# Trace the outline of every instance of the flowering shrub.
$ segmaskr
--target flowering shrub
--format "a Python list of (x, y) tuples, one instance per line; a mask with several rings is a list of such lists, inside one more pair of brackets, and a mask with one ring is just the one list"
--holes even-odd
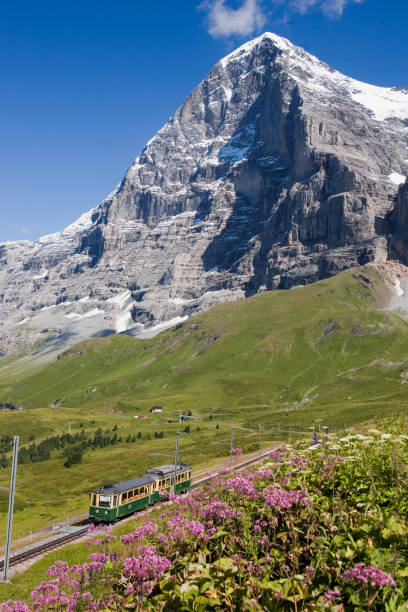
[(111, 610), (187, 611), (236, 610), (298, 611), (302, 610), (407, 612), (408, 595), (408, 421), (400, 420), (388, 426), (388, 431), (371, 430), (337, 438), (327, 431), (325, 437), (319, 444), (291, 446), (272, 452), (263, 467), (233, 475), (229, 472), (221, 474), (201, 489), (184, 496), (171, 497), (172, 503), (164, 506), (155, 520), (144, 514), (136, 515), (133, 530), (116, 541), (109, 527), (91, 528), (90, 553), (87, 563), (71, 567), (61, 561), (48, 570), (47, 579), (32, 591), (30, 603), (8, 601), (0, 606), (0, 612)]

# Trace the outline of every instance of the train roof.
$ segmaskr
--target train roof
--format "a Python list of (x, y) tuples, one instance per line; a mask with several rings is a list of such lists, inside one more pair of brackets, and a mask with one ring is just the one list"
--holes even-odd
[[(117, 482), (106, 484), (92, 491), (93, 493), (112, 494), (121, 493), (128, 490), (137, 488), (153, 482), (159, 478), (166, 476), (171, 476), (174, 472), (174, 464), (167, 465), (161, 466), (154, 468), (150, 468), (143, 476), (121, 482)], [(176, 471), (178, 473), (193, 469), (192, 467), (182, 463), (178, 463)]]
[(152, 482), (154, 482), (154, 480), (151, 476), (146, 474), (141, 477), (136, 478), (120, 482), (110, 483), (96, 489), (91, 492), (95, 493), (112, 494), (121, 493), (125, 491), (143, 486)]
[[(153, 468), (148, 469), (144, 476), (162, 477), (174, 474), (175, 469), (174, 468), (174, 464), (169, 464)], [(182, 463), (177, 463), (176, 473), (184, 472), (192, 469), (192, 467)]]

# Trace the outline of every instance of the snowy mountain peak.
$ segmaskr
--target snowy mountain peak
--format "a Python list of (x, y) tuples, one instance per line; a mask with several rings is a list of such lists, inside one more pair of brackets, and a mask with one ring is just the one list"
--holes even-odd
[(240, 59), (244, 56), (253, 52), (258, 49), (260, 44), (267, 40), (273, 42), (275, 47), (276, 47), (283, 51), (287, 50), (295, 46), (287, 39), (270, 32), (266, 32), (261, 35), (245, 43), (229, 54), (220, 60), (219, 64), (225, 67), (230, 61)]
[(340, 94), (346, 95), (369, 111), (376, 120), (382, 121), (388, 118), (393, 118), (404, 120), (408, 118), (408, 89), (380, 87), (362, 82), (342, 74), (302, 48), (296, 46), (286, 39), (270, 32), (266, 32), (260, 36), (244, 44), (218, 62), (224, 69), (230, 64), (245, 60), (249, 56), (262, 50), (262, 43), (269, 41), (282, 52), (281, 62), (283, 67), (291, 77), (298, 81), (300, 85), (316, 93), (333, 92), (333, 89)]
[(34, 242), (0, 244), (0, 351), (8, 353), (50, 332), (71, 343), (80, 338), (126, 331), (143, 337), (222, 301), (238, 299), (261, 291), (311, 282), (361, 263), (408, 255), (408, 239), (394, 227), (398, 218), (406, 228), (408, 159), (408, 90), (367, 85), (344, 75), (282, 37), (268, 32), (242, 46), (218, 62), (169, 120), (146, 145), (130, 167), (121, 183), (98, 205), (62, 231)]

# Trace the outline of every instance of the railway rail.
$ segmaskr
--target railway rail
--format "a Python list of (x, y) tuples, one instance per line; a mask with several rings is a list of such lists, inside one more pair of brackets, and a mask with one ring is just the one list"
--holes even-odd
[[(72, 542), (84, 536), (88, 531), (86, 526), (83, 528), (33, 547), (29, 549), (13, 555), (9, 560), (9, 567), (17, 566), (21, 563), (31, 560), (39, 556), (56, 549), (64, 545)], [(266, 451), (259, 456), (248, 459), (232, 467), (232, 471), (240, 471), (251, 465), (258, 463), (262, 459), (266, 458), (270, 452), (280, 445), (278, 445)], [(215, 472), (208, 475), (192, 483), (189, 490), (193, 490), (199, 488), (211, 480), (216, 476)], [(0, 573), (4, 568), (4, 560), (0, 560)]]

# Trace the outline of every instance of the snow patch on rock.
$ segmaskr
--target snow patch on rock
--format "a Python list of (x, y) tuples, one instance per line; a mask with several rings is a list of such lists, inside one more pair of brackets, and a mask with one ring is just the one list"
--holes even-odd
[(407, 177), (396, 172), (391, 172), (388, 176), (388, 178), (393, 184), (398, 186), (404, 183), (405, 183), (406, 178)]
[(48, 274), (48, 270), (45, 270), (42, 274), (36, 275), (35, 275), (31, 278), (35, 280), (40, 279), (44, 279)]
[(400, 280), (396, 279), (398, 280), (395, 280), (394, 285), (396, 292), (397, 296), (401, 296), (400, 297), (404, 295), (404, 291), (402, 290)]
[(74, 312), (66, 314), (67, 319), (74, 319), (78, 320), (80, 319), (89, 318), (100, 315), (101, 314), (105, 314), (105, 311), (101, 309), (95, 308), (83, 314)]
[(163, 331), (168, 329), (174, 326), (187, 320), (189, 316), (184, 316), (182, 317), (178, 316), (171, 319), (157, 324), (151, 327), (145, 329), (137, 334), (138, 337), (143, 338), (147, 338), (152, 337)]

